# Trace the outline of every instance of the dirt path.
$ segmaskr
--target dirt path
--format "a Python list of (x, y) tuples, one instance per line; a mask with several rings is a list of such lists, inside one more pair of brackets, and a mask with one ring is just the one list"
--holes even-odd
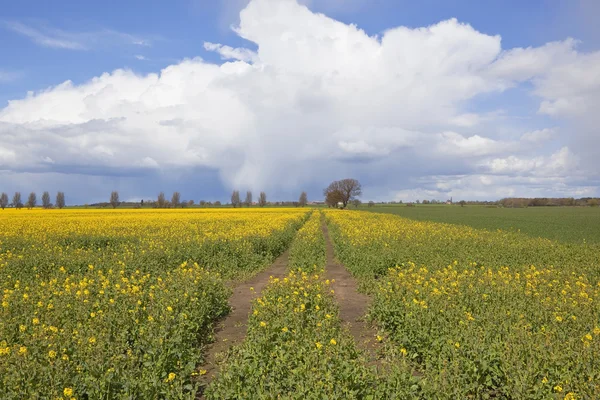
[(269, 283), (270, 276), (277, 278), (282, 278), (286, 276), (289, 254), (289, 250), (287, 250), (275, 260), (272, 265), (265, 270), (259, 273), (250, 279), (234, 287), (232, 296), (229, 299), (229, 303), (232, 308), (232, 310), (224, 319), (220, 321), (215, 330), (215, 341), (208, 348), (206, 352), (205, 364), (198, 369), (207, 371), (205, 375), (201, 377), (202, 387), (198, 393), (197, 399), (205, 398), (202, 395), (203, 390), (212, 380), (215, 376), (223, 359), (230, 347), (243, 341), (246, 335), (247, 325), (252, 304), (252, 300), (259, 296), (264, 287)]
[(366, 313), (371, 301), (370, 297), (364, 294), (358, 292), (358, 286), (356, 281), (345, 267), (341, 265), (335, 260), (333, 247), (326, 224), (323, 220), (322, 228), (326, 241), (326, 251), (327, 261), (325, 269), (325, 275), (329, 280), (333, 279), (336, 281), (331, 285), (334, 290), (334, 295), (340, 307), (340, 317), (342, 321), (354, 338), (357, 347), (367, 355), (371, 364), (375, 364), (377, 359), (377, 351), (378, 343), (376, 339), (376, 330), (367, 324), (365, 320)]

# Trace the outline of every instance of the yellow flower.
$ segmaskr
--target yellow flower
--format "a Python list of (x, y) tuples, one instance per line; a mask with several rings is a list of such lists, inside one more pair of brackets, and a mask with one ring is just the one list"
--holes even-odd
[(38, 318), (33, 318), (32, 322), (33, 324), (34, 325), (40, 324), (38, 323), (40, 322)]
[(48, 357), (52, 359), (56, 357), (57, 353), (56, 355), (56, 351), (53, 350), (49, 351), (48, 356)]
[(320, 308), (319, 305), (316, 305), (315, 308), (317, 311), (321, 309)]
[(255, 316), (259, 314), (258, 310), (255, 309), (253, 312), (253, 316), (254, 314)]
[(28, 328), (24, 325), (20, 325), (19, 328), (20, 332), (25, 332), (27, 329)]
[(600, 329), (599, 327), (595, 327), (593, 330), (593, 333), (596, 335), (600, 335)]
[(454, 344), (455, 348), (458, 348), (456, 349), (460, 348), (460, 344), (461, 343), (457, 342)]
[(67, 361), (69, 360), (69, 356), (67, 354), (63, 354), (61, 358), (63, 358), (61, 359)]
[(329, 319), (333, 317), (329, 314), (326, 314), (326, 318)]
[(288, 328), (286, 327), (284, 327), (280, 330), (283, 330), (281, 331), (285, 333), (288, 332)]
[(408, 351), (404, 348), (401, 348), (400, 351), (403, 356), (406, 356), (407, 352)]
[(65, 388), (64, 387), (63, 394), (68, 397), (69, 397), (73, 395), (73, 389), (69, 387)]
[(330, 341), (331, 346), (332, 345), (336, 345), (337, 343), (337, 341), (336, 340), (332, 338)]
[(90, 337), (88, 340), (89, 343), (91, 344), (95, 344), (96, 342), (96, 338), (94, 337)]
[(200, 375), (205, 375), (207, 372), (207, 370), (205, 369), (200, 369), (199, 372)]
[(167, 379), (166, 377), (165, 382), (169, 382), (173, 381), (176, 377), (176, 374), (172, 372), (170, 374), (169, 372)]
[(315, 344), (318, 350), (319, 349), (323, 346), (322, 345), (320, 342), (316, 342)]
[(3, 347), (5, 348), (0, 347), (0, 356), (7, 355), (11, 354), (10, 353), (10, 347)]
[(592, 335), (588, 333), (588, 334), (585, 335), (583, 339), (589, 341), (591, 341), (593, 339)]
[(559, 393), (563, 391), (563, 389), (561, 385), (557, 385), (553, 388), (555, 392)]
[(19, 354), (22, 355), (28, 354), (27, 353), (27, 347), (23, 346), (20, 346), (19, 350)]
[(545, 377), (542, 379), (542, 383), (546, 384), (547, 383), (550, 381), (546, 378), (548, 377)]
[(264, 321), (261, 321), (260, 324), (261, 327), (266, 327), (267, 325), (268, 324)]
[(563, 320), (564, 319), (560, 316), (556, 316), (555, 319), (557, 322), (562, 322)]
[(172, 312), (173, 310), (174, 309), (170, 306), (168, 306), (167, 309), (167, 311)]
[(377, 335), (376, 338), (378, 342), (381, 342), (383, 339), (383, 337), (379, 335)]
[(150, 320), (150, 322), (154, 321), (153, 315), (152, 317), (150, 314), (147, 318), (149, 322)]

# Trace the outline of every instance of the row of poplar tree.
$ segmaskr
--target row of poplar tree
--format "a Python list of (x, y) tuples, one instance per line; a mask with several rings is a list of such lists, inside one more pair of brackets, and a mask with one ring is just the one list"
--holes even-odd
[[(0, 194), (0, 207), (3, 211), (9, 205), (17, 209), (23, 208), (24, 206), (31, 209), (38, 205), (37, 196), (35, 192), (31, 192), (26, 202), (23, 204), (21, 193), (17, 192), (13, 195), (12, 202), (9, 203), (9, 196), (4, 192)], [(50, 195), (48, 191), (45, 191), (42, 196), (41, 201), (42, 208), (49, 208), (56, 207), (62, 209), (65, 205), (65, 196), (64, 192), (59, 192), (56, 194), (55, 203), (52, 204)]]

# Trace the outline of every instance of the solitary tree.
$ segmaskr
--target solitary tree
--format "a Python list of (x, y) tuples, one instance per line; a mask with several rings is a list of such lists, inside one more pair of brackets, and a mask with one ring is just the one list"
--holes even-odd
[(21, 209), (23, 205), (20, 192), (15, 192), (12, 201), (13, 206), (17, 209)]
[(248, 208), (252, 204), (253, 196), (251, 191), (247, 191), (245, 200), (245, 204)]
[(463, 207), (466, 205), (466, 201), (462, 200), (460, 201), (459, 202), (460, 206)]
[(306, 206), (308, 201), (307, 200), (307, 193), (304, 191), (303, 191), (300, 196), (298, 202), (300, 207), (304, 207)]
[(8, 196), (6, 193), (2, 192), (2, 193), (0, 196), (0, 206), (2, 209), (3, 210), (8, 206), (9, 202)]
[(231, 199), (231, 203), (234, 208), (238, 207), (241, 204), (239, 191), (235, 190), (232, 192)]
[(362, 204), (360, 200), (358, 199), (354, 199), (353, 201), (352, 199), (352, 204), (357, 208)]
[(160, 192), (157, 199), (157, 207), (160, 208), (165, 208), (166, 206), (167, 201), (166, 201), (164, 192)]
[(113, 209), (120, 205), (119, 199), (119, 195), (117, 191), (113, 191), (111, 194), (110, 199), (110, 203), (113, 208)]
[(324, 191), (325, 201), (330, 206), (335, 206), (340, 201), (345, 209), (349, 202), (362, 194), (361, 185), (356, 179), (345, 179), (332, 182)]
[(376, 204), (372, 201), (369, 201), (368, 203), (368, 207), (372, 207)]
[(49, 192), (45, 191), (42, 196), (42, 204), (43, 208), (47, 209), (51, 207), (52, 206)]
[(264, 207), (266, 205), (267, 201), (266, 193), (263, 191), (261, 192), (260, 193), (258, 203), (260, 207)]
[(171, 203), (174, 208), (176, 208), (180, 205), (181, 201), (180, 202), (181, 198), (180, 193), (176, 191), (177, 192), (174, 192), (172, 196)]
[(218, 207), (220, 207), (222, 205), (220, 201), (216, 200), (218, 201), (215, 201), (214, 205)]
[(58, 192), (56, 196), (56, 200), (55, 203), (57, 208), (62, 209), (64, 206), (65, 208), (65, 197), (64, 192)]
[(37, 203), (37, 197), (35, 192), (31, 192), (29, 195), (28, 199), (27, 204), (28, 209), (31, 209), (35, 207)]

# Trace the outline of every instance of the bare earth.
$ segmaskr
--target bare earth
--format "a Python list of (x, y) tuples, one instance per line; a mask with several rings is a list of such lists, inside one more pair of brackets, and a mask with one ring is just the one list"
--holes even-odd
[[(248, 318), (251, 311), (252, 300), (259, 296), (262, 290), (268, 285), (270, 276), (277, 278), (282, 278), (286, 276), (289, 256), (289, 249), (280, 255), (270, 267), (248, 280), (236, 286), (229, 300), (232, 311), (220, 322), (215, 330), (215, 341), (207, 349), (205, 363), (199, 370), (206, 370), (206, 374), (201, 377), (202, 386), (197, 395), (197, 399), (203, 399), (203, 389), (213, 380), (225, 358), (229, 349), (234, 345), (242, 342), (246, 335)], [(366, 323), (364, 319), (371, 301), (370, 297), (358, 292), (357, 283), (348, 270), (335, 260), (333, 248), (329, 235), (327, 225), (323, 223), (322, 228), (326, 243), (326, 257), (325, 278), (334, 281), (331, 285), (340, 309), (340, 317), (344, 325), (352, 335), (357, 346), (368, 358), (370, 363), (375, 364), (377, 359), (376, 350), (377, 350), (376, 331)]]
[[(257, 298), (268, 283), (270, 276), (277, 278), (282, 278), (286, 276), (289, 254), (289, 250), (286, 250), (283, 254), (278, 257), (269, 268), (259, 273), (252, 278), (238, 285), (233, 289), (233, 293), (229, 300), (232, 310), (218, 325), (215, 330), (215, 340), (208, 348), (206, 353), (205, 364), (199, 368), (207, 371), (202, 378), (202, 384), (204, 388), (212, 381), (220, 366), (230, 347), (243, 341), (246, 335), (247, 327), (247, 323), (251, 309), (253, 299)], [(202, 388), (198, 394), (198, 398), (203, 399)]]
[(376, 337), (376, 330), (369, 325), (365, 320), (365, 316), (371, 302), (371, 298), (364, 294), (358, 292), (358, 286), (356, 281), (347, 269), (336, 261), (334, 257), (334, 252), (327, 225), (323, 222), (322, 227), (326, 242), (326, 252), (327, 260), (325, 270), (325, 275), (328, 279), (336, 281), (331, 285), (334, 290), (334, 295), (340, 308), (340, 317), (343, 323), (352, 335), (357, 346), (369, 359), (370, 363), (375, 363), (377, 358), (376, 352), (378, 344)]

